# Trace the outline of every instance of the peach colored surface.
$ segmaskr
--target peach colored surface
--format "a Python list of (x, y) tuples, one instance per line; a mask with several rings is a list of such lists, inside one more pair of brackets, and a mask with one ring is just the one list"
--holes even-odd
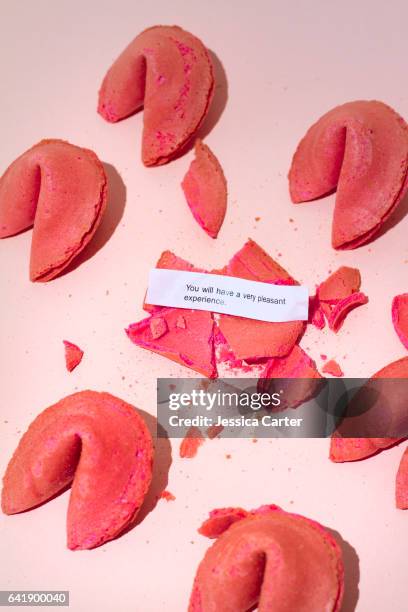
[[(321, 353), (337, 360), (346, 376), (367, 376), (406, 353), (390, 321), (392, 296), (408, 291), (407, 205), (405, 201), (374, 243), (353, 251), (336, 253), (329, 245), (334, 196), (300, 206), (291, 205), (286, 176), (295, 147), (311, 123), (336, 104), (355, 99), (381, 99), (408, 119), (406, 75), (408, 5), (345, 1), (340, 5), (317, 0), (296, 2), (165, 2), (47, 1), (2, 3), (0, 10), (1, 68), (2, 77), (0, 170), (41, 138), (62, 138), (94, 150), (106, 165), (113, 190), (106, 217), (76, 268), (50, 283), (34, 285), (28, 281), (27, 263), (31, 231), (0, 242), (1, 362), (0, 470), (2, 474), (22, 432), (42, 409), (74, 391), (88, 388), (108, 391), (154, 415), (156, 376), (193, 376), (186, 368), (132, 345), (122, 329), (141, 318), (148, 272), (166, 247), (204, 269), (220, 267), (242, 246), (249, 234), (299, 280), (313, 287), (342, 264), (359, 268), (369, 304), (351, 312), (338, 334), (310, 326), (301, 344), (321, 368)], [(176, 498), (171, 504), (160, 498), (153, 512), (153, 494), (141, 514), (144, 520), (128, 534), (93, 551), (71, 552), (64, 547), (68, 492), (34, 511), (12, 517), (0, 516), (0, 589), (70, 589), (73, 612), (186, 611), (196, 568), (209, 544), (196, 530), (212, 508), (227, 506), (256, 507), (269, 502), (309, 517), (342, 534), (346, 558), (346, 587), (344, 611), (375, 612), (387, 609), (404, 612), (408, 599), (406, 564), (408, 514), (394, 504), (395, 475), (406, 443), (365, 461), (341, 465), (329, 462), (329, 440), (214, 440), (204, 443), (193, 460), (178, 458), (179, 441), (172, 441), (172, 461), (167, 482), (169, 447), (160, 444), (161, 472), (156, 472), (154, 494), (167, 487)], [(131, 39), (144, 28), (157, 23), (178, 24), (201, 38), (222, 62), (229, 82), (216, 58), (217, 86), (214, 106), (200, 134), (221, 159), (230, 190), (226, 219), (216, 242), (204, 234), (187, 209), (180, 183), (193, 157), (192, 151), (168, 165), (148, 170), (141, 162), (142, 113), (112, 126), (96, 113), (98, 87), (108, 67)], [(65, 369), (62, 339), (71, 338), (85, 351), (83, 362), (70, 375)]]

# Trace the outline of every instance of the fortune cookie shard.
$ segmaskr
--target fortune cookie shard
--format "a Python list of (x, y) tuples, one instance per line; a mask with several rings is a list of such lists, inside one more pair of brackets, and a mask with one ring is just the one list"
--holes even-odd
[[(200, 311), (169, 308), (164, 308), (137, 323), (131, 324), (126, 330), (127, 335), (134, 344), (159, 354), (196, 371), (209, 378), (214, 378), (216, 374), (213, 340), (213, 331), (214, 323), (211, 313), (204, 311)], [(180, 316), (184, 319), (185, 327), (180, 325)]]
[(64, 340), (63, 342), (65, 351), (65, 359), (66, 369), (71, 372), (79, 365), (82, 360), (84, 353), (78, 346), (68, 341)]
[(227, 183), (221, 166), (217, 159), (210, 149), (201, 140), (197, 140), (195, 146), (195, 158), (192, 163), (182, 182), (182, 187), (188, 204), (196, 221), (207, 233), (211, 238), (216, 238), (221, 227), (225, 216), (227, 204)]
[(199, 39), (177, 26), (155, 26), (144, 31), (136, 37), (116, 60), (106, 74), (99, 93), (98, 111), (107, 121), (116, 122), (144, 108), (142, 154), (143, 162), (147, 167), (166, 163), (180, 152), (197, 130), (207, 113), (212, 98), (214, 86), (213, 68), (208, 51)]
[(324, 317), (326, 317), (329, 327), (332, 331), (337, 332), (341, 327), (347, 314), (356, 307), (366, 304), (369, 298), (363, 293), (359, 291), (361, 284), (361, 277), (358, 269), (342, 266), (334, 272), (324, 281), (317, 288), (317, 292), (314, 300), (312, 322), (319, 328), (324, 327)]
[(337, 612), (341, 609), (344, 587), (344, 573), (341, 549), (334, 538), (319, 524), (302, 516), (285, 512), (276, 506), (270, 505), (248, 513), (239, 508), (213, 511), (200, 531), (212, 537), (219, 536), (206, 553), (197, 570), (189, 605), (189, 612), (206, 612), (210, 610), (228, 612), (245, 612), (256, 607), (261, 612), (285, 612), (289, 611), (316, 612)]
[(79, 254), (92, 238), (98, 226), (105, 208), (107, 199), (107, 180), (102, 163), (92, 151), (58, 140), (43, 140), (13, 162), (0, 179), (0, 238), (11, 236), (33, 226), (30, 265), (30, 280), (35, 281), (48, 281), (57, 276)]
[(71, 550), (95, 548), (117, 536), (133, 521), (143, 502), (152, 478), (153, 446), (151, 436), (142, 418), (134, 407), (109, 394), (90, 391), (83, 391), (69, 396), (43, 411), (32, 423), (22, 438), (8, 466), (3, 480), (2, 509), (5, 514), (14, 514), (28, 510), (50, 499), (72, 483), (67, 519), (67, 545)]
[(408, 127), (404, 120), (390, 107), (378, 101), (355, 101), (338, 106), (321, 117), (308, 131), (295, 152), (289, 174), (289, 185), (292, 202), (299, 203), (322, 197), (337, 189), (332, 231), (332, 246), (337, 249), (351, 249), (363, 244), (372, 238), (401, 200), (407, 189)]
[[(271, 357), (281, 357), (287, 355), (296, 343), (304, 328), (304, 323), (300, 321), (278, 322), (267, 322), (227, 315), (221, 315), (218, 324), (221, 331), (237, 359), (255, 359)], [(248, 240), (240, 251), (236, 253), (227, 266), (225, 273), (230, 276), (276, 284), (297, 284), (291, 276), (260, 247), (253, 240)]]
[[(258, 382), (258, 390), (261, 392), (273, 393), (284, 389), (279, 407), (272, 410), (277, 411), (284, 410), (288, 408), (296, 408), (316, 395), (321, 387), (322, 381), (322, 377), (319, 373), (314, 362), (299, 345), (295, 345), (287, 356), (271, 358), (267, 362), (262, 376)], [(290, 381), (284, 379), (296, 379)]]
[(395, 330), (399, 338), (404, 346), (408, 351), (408, 293), (395, 296), (392, 303), (392, 319)]

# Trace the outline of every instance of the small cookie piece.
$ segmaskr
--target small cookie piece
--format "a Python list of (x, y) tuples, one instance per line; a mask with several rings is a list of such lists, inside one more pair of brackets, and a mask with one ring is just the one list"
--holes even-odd
[(329, 374), (335, 377), (340, 377), (344, 376), (344, 374), (339, 364), (333, 359), (331, 359), (324, 364), (322, 368), (322, 372), (328, 374)]
[(368, 297), (363, 293), (359, 291), (361, 284), (361, 276), (358, 269), (345, 266), (341, 266), (317, 287), (317, 291), (313, 304), (313, 315), (312, 322), (318, 327), (323, 328), (325, 324), (319, 325), (324, 314), (327, 319), (328, 325), (331, 330), (337, 333), (341, 327), (348, 313), (353, 309), (368, 302)]
[(395, 331), (404, 346), (408, 351), (408, 293), (395, 296), (392, 302), (392, 319)]
[[(295, 345), (287, 356), (283, 357), (276, 357), (269, 360), (266, 364), (264, 372), (258, 382), (258, 388), (260, 392), (266, 392), (271, 394), (283, 388), (284, 393), (281, 394), (280, 406), (272, 408), (272, 412), (276, 412), (297, 407), (315, 396), (321, 386), (322, 377), (318, 371), (314, 362), (305, 352), (301, 347)], [(289, 382), (284, 379), (297, 379)], [(279, 379), (277, 384), (274, 379)], [(278, 389), (275, 387), (278, 383)]]
[(68, 341), (64, 340), (63, 339), (63, 343), (65, 348), (65, 357), (66, 369), (71, 372), (79, 365), (82, 360), (84, 353), (78, 346)]
[[(214, 378), (217, 374), (215, 362), (213, 336), (214, 321), (211, 312), (168, 308), (163, 308), (139, 322), (131, 324), (126, 330), (127, 335), (133, 343), (141, 347), (157, 353), (182, 365), (190, 368), (210, 378)], [(179, 327), (178, 322), (181, 315), (186, 323), (185, 328)], [(164, 322), (167, 326), (164, 331)]]
[[(264, 358), (287, 356), (299, 338), (305, 326), (303, 321), (278, 322), (267, 322), (222, 314), (219, 319), (218, 326), (237, 359), (256, 360)], [(227, 265), (225, 271), (226, 275), (275, 284), (298, 284), (295, 280), (257, 244), (253, 240), (249, 239), (241, 250), (237, 252)]]
[(187, 432), (180, 445), (179, 454), (181, 458), (194, 458), (197, 454), (199, 448), (205, 441), (203, 436), (199, 428), (195, 426), (191, 426)]
[(227, 183), (221, 166), (218, 160), (209, 148), (198, 138), (195, 144), (195, 158), (192, 162), (182, 182), (182, 186), (187, 202), (196, 221), (210, 237), (216, 238), (224, 220), (227, 206)]

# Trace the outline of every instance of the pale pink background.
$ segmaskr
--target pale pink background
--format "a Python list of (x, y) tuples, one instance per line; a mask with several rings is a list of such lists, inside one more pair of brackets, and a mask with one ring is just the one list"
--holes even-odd
[[(0, 171), (22, 152), (43, 137), (59, 137), (93, 149), (120, 174), (126, 186), (126, 206), (122, 182), (112, 170), (114, 199), (89, 253), (95, 253), (70, 273), (45, 285), (28, 282), (30, 232), (0, 242), (1, 348), (2, 389), (0, 470), (2, 474), (20, 436), (37, 413), (66, 394), (85, 388), (110, 391), (154, 415), (156, 376), (188, 376), (189, 371), (129, 343), (122, 328), (143, 316), (141, 307), (148, 273), (163, 249), (171, 249), (202, 267), (220, 266), (251, 236), (298, 278), (311, 287), (342, 263), (360, 267), (370, 304), (351, 313), (339, 335), (310, 329), (301, 343), (321, 367), (320, 353), (337, 358), (347, 376), (366, 376), (405, 353), (391, 325), (390, 304), (393, 295), (408, 289), (407, 217), (369, 246), (350, 252), (335, 253), (329, 245), (333, 197), (295, 208), (289, 201), (286, 176), (293, 150), (309, 124), (335, 104), (360, 98), (384, 100), (408, 118), (406, 2), (344, 2), (210, 1), (54, 1), (1, 2), (0, 22), (1, 60)], [(164, 607), (170, 612), (185, 611), (196, 566), (210, 543), (195, 532), (210, 509), (230, 504), (251, 508), (270, 502), (311, 517), (337, 531), (357, 552), (360, 564), (358, 612), (406, 611), (408, 594), (407, 567), (408, 514), (394, 508), (394, 479), (403, 448), (393, 448), (367, 461), (339, 466), (328, 462), (328, 440), (238, 441), (208, 441), (194, 460), (180, 460), (175, 440), (168, 487), (178, 498), (172, 504), (162, 500), (137, 528), (119, 539), (91, 552), (69, 552), (65, 547), (65, 521), (68, 493), (32, 512), (12, 517), (0, 516), (0, 589), (70, 589), (72, 611), (156, 612)], [(192, 157), (191, 153), (163, 168), (145, 169), (140, 162), (142, 113), (117, 125), (106, 124), (95, 112), (97, 92), (103, 74), (117, 54), (143, 28), (158, 23), (179, 24), (197, 34), (222, 61), (228, 78), (228, 103), (206, 140), (222, 162), (229, 185), (229, 210), (218, 240), (213, 241), (197, 226), (184, 201), (180, 183)], [(63, 338), (78, 343), (85, 351), (84, 361), (71, 376), (64, 369)], [(355, 575), (348, 579), (345, 610), (354, 610), (356, 598)], [(215, 101), (219, 115), (226, 101), (223, 79)], [(346, 545), (347, 568), (356, 571), (355, 553)], [(169, 457), (162, 447), (163, 466)]]

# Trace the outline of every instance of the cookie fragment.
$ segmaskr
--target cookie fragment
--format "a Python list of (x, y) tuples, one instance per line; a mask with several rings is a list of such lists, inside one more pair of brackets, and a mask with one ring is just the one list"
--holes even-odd
[(68, 341), (64, 340), (63, 339), (63, 343), (65, 348), (65, 357), (66, 369), (71, 372), (79, 365), (82, 360), (84, 353), (78, 346)]
[(404, 346), (408, 351), (408, 293), (395, 296), (392, 302), (392, 319), (395, 331)]
[(368, 297), (362, 291), (357, 293), (354, 293), (345, 299), (341, 300), (332, 307), (328, 319), (328, 324), (330, 329), (336, 332), (340, 329), (348, 313), (356, 307), (366, 304), (368, 301)]
[[(237, 359), (252, 360), (271, 357), (281, 357), (287, 355), (293, 347), (304, 329), (303, 321), (277, 322), (266, 322), (228, 315), (220, 315), (218, 326)], [(275, 284), (297, 284), (293, 278), (258, 245), (254, 241), (249, 239), (242, 249), (231, 259), (226, 268), (226, 275)]]
[(185, 316), (184, 318), (181, 314), (177, 319), (176, 322), (176, 327), (178, 327), (180, 329), (186, 329), (187, 325), (186, 324)]
[(67, 519), (67, 546), (73, 550), (94, 548), (116, 537), (133, 521), (143, 502), (152, 478), (153, 446), (151, 436), (142, 418), (134, 407), (109, 394), (92, 391), (83, 391), (66, 397), (39, 414), (22, 437), (3, 478), (2, 509), (5, 514), (13, 514), (23, 512), (49, 500), (72, 483)]
[[(172, 252), (166, 249), (161, 255), (155, 266), (157, 268), (162, 269), (179, 270), (183, 271), (200, 272), (204, 273), (205, 270), (196, 267), (191, 264), (187, 261), (179, 257)], [(148, 304), (144, 300), (143, 309), (151, 313), (156, 312), (162, 309), (162, 306), (152, 305)]]
[(163, 490), (160, 496), (161, 498), (166, 500), (168, 502), (173, 501), (177, 498), (169, 491), (165, 490)]
[(364, 293), (360, 292), (361, 280), (360, 273), (358, 269), (342, 266), (331, 275), (317, 287), (317, 291), (312, 303), (312, 321), (318, 328), (324, 328), (324, 319), (321, 323), (322, 318), (326, 317), (330, 329), (336, 332), (340, 329), (348, 313), (353, 309), (368, 302), (368, 298)]
[[(245, 612), (256, 607), (261, 612), (273, 610), (301, 610), (313, 612), (320, 610), (337, 612), (341, 609), (344, 587), (344, 573), (341, 549), (337, 542), (323, 526), (303, 516), (288, 513), (273, 505), (268, 505), (251, 512), (231, 508), (214, 511), (205, 528), (213, 538), (219, 530), (221, 534), (207, 551), (197, 570), (189, 605), (189, 612), (203, 612), (207, 610), (233, 610), (237, 612)], [(228, 518), (232, 519), (228, 526)]]
[(61, 140), (43, 140), (24, 153), (11, 164), (0, 179), (0, 238), (12, 236), (33, 226), (30, 262), (30, 280), (35, 281), (48, 281), (59, 275), (85, 247), (92, 238), (100, 222), (107, 203), (107, 178), (102, 164), (94, 152), (71, 144)]
[(195, 426), (191, 426), (187, 432), (180, 445), (179, 454), (181, 458), (194, 458), (196, 455), (200, 446), (204, 443), (204, 438), (199, 428)]
[(379, 101), (355, 101), (338, 106), (321, 117), (308, 131), (295, 152), (289, 174), (289, 188), (293, 203), (305, 202), (325, 196), (337, 188), (332, 230), (332, 246), (337, 249), (350, 249), (358, 247), (374, 237), (391, 213), (399, 203), (407, 190), (408, 144), (408, 127), (404, 120), (390, 107)]
[(205, 521), (203, 523), (198, 530), (200, 534), (211, 539), (217, 538), (235, 522), (244, 518), (248, 515), (247, 511), (241, 508), (223, 508), (212, 510), (209, 514), (209, 518)]
[[(155, 340), (163, 336), (168, 330), (167, 321), (162, 317), (158, 316), (156, 317), (152, 317), (150, 321), (150, 329), (152, 337)], [(177, 321), (176, 324), (177, 326)]]
[(358, 292), (361, 286), (361, 276), (358, 269), (345, 266), (341, 266), (324, 281), (318, 286), (317, 294), (319, 301), (334, 304), (341, 300), (346, 298), (356, 292)]
[(344, 376), (344, 374), (341, 368), (337, 362), (333, 359), (331, 359), (324, 364), (322, 370), (323, 373), (329, 374), (335, 377), (340, 377)]
[(195, 144), (195, 158), (192, 162), (182, 182), (182, 186), (187, 202), (196, 221), (210, 237), (216, 238), (222, 225), (226, 213), (227, 203), (227, 183), (221, 166), (218, 160), (209, 148), (198, 138)]
[(115, 122), (125, 118), (144, 107), (143, 121), (142, 160), (147, 167), (166, 163), (178, 154), (198, 129), (207, 113), (213, 96), (214, 84), (213, 67), (208, 51), (199, 39), (178, 26), (154, 26), (143, 31), (133, 40), (111, 66), (104, 79), (99, 94), (98, 113), (109, 122)]
[[(285, 357), (277, 358), (273, 358), (267, 361), (264, 372), (258, 382), (258, 388), (260, 392), (266, 392), (271, 394), (278, 391), (280, 392), (281, 400), (280, 406), (271, 410), (275, 412), (297, 407), (315, 396), (321, 385), (322, 377), (318, 371), (314, 362), (305, 352), (301, 347), (295, 345), (289, 354)], [(284, 379), (297, 379), (290, 382)], [(277, 384), (273, 379), (279, 379)]]
[[(209, 378), (214, 378), (217, 374), (214, 355), (213, 336), (214, 321), (210, 312), (194, 310), (164, 308), (157, 312), (137, 323), (131, 324), (125, 331), (132, 342), (141, 347), (157, 353), (182, 365), (190, 368)], [(184, 317), (186, 324), (186, 328), (181, 328), (176, 324), (180, 316)], [(158, 327), (158, 332), (151, 332)], [(164, 322), (167, 328), (161, 333), (164, 328)]]

